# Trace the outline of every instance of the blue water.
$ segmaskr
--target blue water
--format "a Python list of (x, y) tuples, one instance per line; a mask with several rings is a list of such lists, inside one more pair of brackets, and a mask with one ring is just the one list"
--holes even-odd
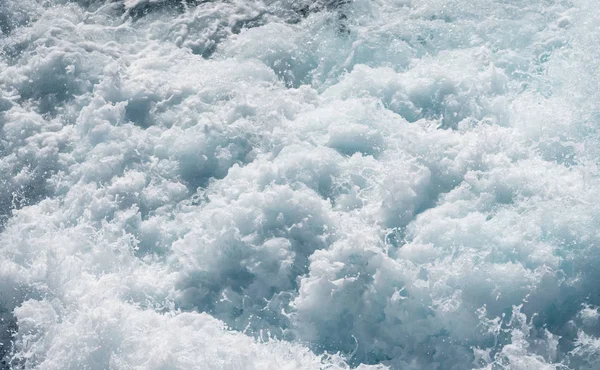
[(595, 0), (111, 0), (0, 0), (0, 356), (6, 369), (264, 369), (535, 370), (600, 369), (600, 13)]

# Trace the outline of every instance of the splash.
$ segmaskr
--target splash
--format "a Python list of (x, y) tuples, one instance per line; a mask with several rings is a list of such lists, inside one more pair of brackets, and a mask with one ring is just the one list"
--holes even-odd
[(384, 0), (324, 1), (4, 0), (0, 5), (0, 350), (5, 368), (46, 369), (488, 369), (596, 369), (600, 364), (600, 264), (599, 99), (600, 18), (594, 1)]

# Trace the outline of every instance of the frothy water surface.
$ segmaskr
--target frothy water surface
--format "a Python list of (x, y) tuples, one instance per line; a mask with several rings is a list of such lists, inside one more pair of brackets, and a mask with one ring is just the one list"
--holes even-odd
[(600, 14), (595, 0), (112, 0), (1, 0), (0, 9), (0, 351), (4, 367), (18, 369), (278, 369), (535, 370), (600, 369), (600, 129)]

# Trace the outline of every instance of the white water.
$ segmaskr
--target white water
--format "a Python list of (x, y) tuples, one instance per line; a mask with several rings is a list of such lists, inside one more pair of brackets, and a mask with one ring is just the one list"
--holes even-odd
[(600, 365), (600, 189), (598, 166), (600, 158), (600, 14), (595, 0), (357, 0), (316, 6), (309, 0), (217, 0), (195, 5), (178, 1), (0, 0), (0, 344), (5, 367), (35, 369), (331, 369), (347, 367), (433, 370), (460, 369), (598, 369)]

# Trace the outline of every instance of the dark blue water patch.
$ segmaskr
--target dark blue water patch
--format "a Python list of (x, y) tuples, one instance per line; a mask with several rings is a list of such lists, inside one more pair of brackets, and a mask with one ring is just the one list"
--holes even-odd
[(5, 1), (0, 2), (0, 39), (7, 36), (15, 29), (21, 26), (28, 24), (31, 20), (31, 14), (29, 14), (26, 7), (20, 8), (17, 1), (7, 1), (3, 0)]
[(27, 50), (29, 43), (25, 41), (20, 41), (10, 42), (6, 41), (8, 42), (2, 43), (0, 50), (0, 57), (5, 61), (8, 66), (13, 66), (17, 64), (23, 54)]
[[(24, 169), (23, 167), (13, 168), (13, 172), (0, 175), (0, 232), (4, 229), (6, 222), (11, 218), (14, 211), (37, 203), (53, 194), (52, 190), (47, 181), (60, 170), (57, 164), (51, 160), (45, 163), (38, 163), (34, 158), (29, 163), (29, 175), (26, 181), (15, 182), (16, 175)], [(0, 161), (4, 160), (3, 156), (11, 154), (4, 151), (5, 147), (0, 139)]]
[[(349, 34), (347, 11), (343, 10), (351, 3), (347, 0), (328, 0), (316, 1), (312, 0), (298, 3), (276, 2), (257, 14), (250, 14), (245, 17), (237, 17), (232, 23), (227, 20), (222, 20), (217, 24), (217, 28), (206, 42), (193, 43), (188, 46), (193, 53), (201, 56), (206, 59), (211, 58), (217, 50), (219, 45), (232, 34), (239, 34), (244, 30), (259, 27), (265, 25), (269, 16), (277, 18), (282, 22), (293, 24), (300, 22), (312, 13), (327, 11), (333, 13), (332, 20), (336, 22), (339, 34)], [(126, 14), (135, 22), (140, 21), (149, 15), (160, 14), (173, 17), (186, 12), (193, 8), (208, 3), (218, 2), (223, 0), (165, 0), (153, 2), (142, 2), (127, 10), (123, 7), (122, 11)], [(285, 82), (288, 87), (297, 87), (306, 82), (303, 75), (298, 78), (294, 61), (287, 62), (283, 60), (277, 62), (277, 66), (272, 66), (277, 75)]]
[(11, 217), (13, 212), (27, 206), (37, 203), (48, 196), (49, 192), (45, 181), (50, 178), (51, 174), (49, 172), (47, 175), (35, 178), (30, 182), (24, 185), (18, 185), (12, 184), (3, 186), (3, 191), (0, 192), (0, 231), (2, 231), (6, 222)]
[(208, 2), (210, 0), (162, 0), (160, 1), (146, 1), (140, 2), (127, 10), (127, 15), (136, 20), (153, 13), (160, 12), (175, 14), (183, 13), (191, 6), (195, 6), (201, 3)]
[(125, 109), (125, 119), (133, 123), (134, 125), (139, 126), (145, 129), (151, 126), (154, 121), (152, 116), (151, 111), (155, 104), (155, 101), (148, 97), (142, 97), (140, 98), (133, 98), (127, 101), (127, 105)]
[(12, 313), (12, 309), (6, 306), (5, 302), (5, 298), (0, 296), (0, 370), (6, 370), (11, 369), (12, 362), (11, 360), (11, 356), (13, 348), (13, 335), (17, 332), (18, 328), (17, 322)]
[(44, 293), (32, 287), (28, 287), (18, 284), (13, 281), (5, 281), (0, 281), (0, 369), (24, 369), (25, 359), (20, 356), (16, 356), (14, 349), (14, 343), (15, 335), (18, 330), (18, 323), (13, 313), (15, 308), (19, 306), (24, 302), (30, 299), (40, 300)]

